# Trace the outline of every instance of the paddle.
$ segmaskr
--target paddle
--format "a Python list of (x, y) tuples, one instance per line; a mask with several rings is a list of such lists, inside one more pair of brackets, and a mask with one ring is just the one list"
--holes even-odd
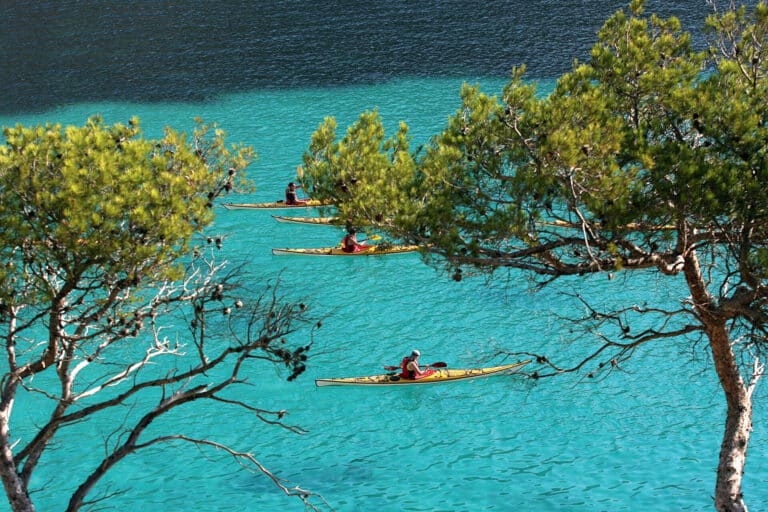
[[(381, 236), (377, 235), (374, 235), (366, 239), (361, 240), (356, 243), (360, 244), (363, 244), (364, 242), (381, 240)], [(343, 239), (339, 244), (343, 246), (344, 244)]]
[[(443, 362), (437, 362), (427, 365), (427, 367), (436, 368), (444, 368), (448, 366), (447, 363)], [(392, 371), (400, 369), (400, 367), (398, 366), (384, 366), (384, 369), (388, 371)]]
[(299, 164), (296, 170), (299, 183), (302, 185), (303, 195), (306, 196), (306, 199), (309, 200), (309, 196), (304, 185), (303, 179), (304, 175), (304, 171), (302, 166), (303, 165)]
[(361, 244), (368, 241), (376, 241), (381, 240), (381, 236), (377, 235), (373, 235), (368, 238), (359, 241), (357, 242)]

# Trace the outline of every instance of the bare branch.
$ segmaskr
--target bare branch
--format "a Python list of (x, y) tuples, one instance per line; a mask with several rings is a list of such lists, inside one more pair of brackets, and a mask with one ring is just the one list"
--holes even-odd
[[(225, 399), (213, 395), (212, 399), (224, 403), (235, 405), (255, 413), (258, 418), (265, 423), (272, 425), (276, 425), (297, 434), (306, 434), (308, 431), (301, 427), (293, 425), (287, 425), (280, 420), (289, 413), (286, 410), (272, 411), (254, 407), (241, 401)], [(274, 416), (279, 420), (270, 420), (267, 416)]]
[(755, 357), (752, 368), (752, 374), (749, 380), (747, 387), (747, 395), (751, 398), (753, 393), (756, 388), (759, 381), (765, 374), (765, 364), (759, 358)]
[(297, 497), (302, 501), (309, 510), (318, 511), (322, 509), (312, 503), (312, 499), (316, 499), (322, 502), (326, 507), (331, 508), (322, 496), (297, 486), (289, 486), (287, 481), (278, 477), (259, 462), (252, 453), (237, 451), (223, 444), (206, 439), (199, 439), (181, 435), (174, 435), (154, 438), (154, 439), (136, 446), (137, 450), (156, 444), (174, 441), (182, 441), (201, 446), (213, 447), (214, 449), (223, 451), (233, 457), (240, 466), (249, 471), (253, 471), (253, 465), (261, 473), (265, 475), (282, 491), (288, 496)]
[[(566, 294), (579, 300), (587, 311), (582, 317), (570, 318), (558, 316), (560, 320), (578, 325), (582, 336), (589, 335), (598, 342), (595, 348), (572, 364), (566, 365), (557, 364), (545, 355), (529, 351), (521, 352), (517, 351), (511, 352), (500, 350), (494, 356), (502, 355), (506, 357), (532, 357), (539, 364), (549, 368), (550, 372), (535, 371), (529, 375), (537, 379), (581, 371), (591, 363), (597, 363), (594, 369), (587, 373), (587, 378), (595, 378), (599, 372), (621, 370), (621, 363), (627, 361), (639, 347), (654, 340), (665, 339), (672, 339), (696, 333), (702, 333), (703, 328), (698, 324), (685, 324), (673, 327), (669, 324), (682, 315), (695, 316), (694, 312), (686, 308), (672, 311), (635, 305), (608, 312), (599, 311), (588, 303), (580, 294)], [(661, 318), (656, 328), (648, 328), (633, 334), (627, 315), (631, 314), (643, 316), (653, 315)], [(608, 333), (603, 331), (604, 327), (609, 327)]]

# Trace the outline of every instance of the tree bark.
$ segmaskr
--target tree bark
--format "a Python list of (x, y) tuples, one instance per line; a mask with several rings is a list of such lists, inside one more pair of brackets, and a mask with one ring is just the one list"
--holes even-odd
[(10, 447), (9, 417), (7, 409), (0, 412), (0, 474), (8, 501), (13, 512), (34, 512), (35, 508), (29, 496), (25, 485), (17, 470), (12, 451)]
[(705, 327), (716, 372), (727, 403), (727, 411), (716, 478), (715, 495), (715, 507), (718, 512), (748, 512), (742, 493), (742, 480), (746, 461), (747, 449), (751, 431), (752, 406), (751, 397), (740, 371), (731, 342), (727, 324), (729, 314), (719, 307), (708, 292), (698, 259), (695, 251), (690, 251), (685, 257), (684, 273), (696, 308)]
[(727, 402), (727, 413), (718, 466), (715, 494), (715, 508), (720, 512), (747, 512), (747, 507), (744, 501), (742, 491), (742, 482), (752, 425), (752, 404), (751, 399), (737, 365), (726, 327), (723, 325), (718, 328), (709, 329), (710, 345), (716, 370)]

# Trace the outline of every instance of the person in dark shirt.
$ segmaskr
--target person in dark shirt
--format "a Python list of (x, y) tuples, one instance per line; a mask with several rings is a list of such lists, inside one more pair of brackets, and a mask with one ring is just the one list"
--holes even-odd
[(297, 193), (297, 189), (304, 187), (291, 182), (290, 182), (287, 187), (285, 191), (285, 200), (286, 204), (291, 205), (303, 205), (307, 204), (307, 199), (299, 199)]

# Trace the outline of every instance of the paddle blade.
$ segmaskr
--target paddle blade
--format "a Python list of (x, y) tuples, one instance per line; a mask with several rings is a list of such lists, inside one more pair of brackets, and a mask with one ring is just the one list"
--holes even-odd
[(399, 367), (395, 366), (383, 366), (384, 370), (389, 371), (393, 371), (399, 369)]
[(304, 172), (303, 168), (301, 164), (300, 163), (297, 167), (296, 172), (297, 170), (297, 175), (299, 179), (303, 178)]

